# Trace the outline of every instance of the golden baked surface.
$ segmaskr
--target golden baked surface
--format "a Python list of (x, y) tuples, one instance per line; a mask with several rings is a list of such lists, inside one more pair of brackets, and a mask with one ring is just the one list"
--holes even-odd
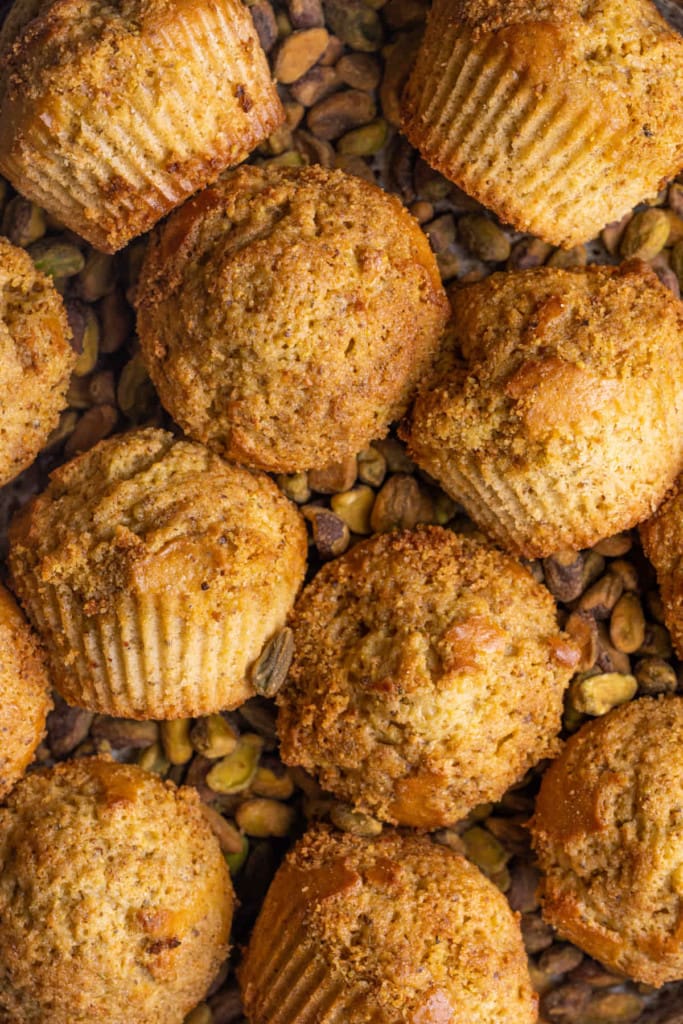
[(58, 421), (59, 412), (66, 406), (66, 392), (75, 356), (69, 343), (71, 335), (62, 301), (49, 278), (36, 270), (30, 257), (25, 251), (0, 236), (0, 487), (32, 463)]
[(683, 976), (683, 697), (636, 700), (587, 725), (574, 735), (543, 778), (532, 826), (534, 844), (545, 876), (541, 887), (545, 918), (564, 935), (607, 966), (656, 987)]
[(154, 237), (144, 264), (137, 295), (138, 325), (144, 357), (165, 407), (190, 436), (243, 463), (281, 472), (324, 467), (355, 453), (371, 440), (385, 435), (391, 421), (402, 415), (436, 351), (449, 309), (434, 257), (420, 228), (398, 200), (359, 178), (317, 167), (295, 169), (243, 167), (182, 207)]
[(639, 522), (652, 513), (681, 469), (683, 458), (683, 306), (643, 263), (629, 261), (619, 268), (591, 267), (571, 271), (549, 268), (498, 274), (455, 293), (450, 359), (443, 360), (441, 381), (421, 393), (403, 433), (412, 455), (473, 518), (479, 526), (510, 551), (532, 557), (548, 555), (563, 548), (580, 549)]
[(533, 764), (557, 751), (563, 695), (579, 653), (558, 629), (553, 598), (520, 564), (492, 548), (437, 527), (375, 536), (321, 569), (299, 599), (291, 619), (296, 651), (288, 682), (278, 695), (281, 756), (286, 763), (300, 765), (319, 776), (322, 786), (358, 807), (391, 822), (430, 829), (458, 821), (477, 804), (496, 799)]
[(0, 53), (7, 62), (0, 74), (0, 169), (20, 192), (39, 203), (98, 248), (113, 252), (150, 227), (191, 194), (215, 179), (228, 166), (240, 162), (281, 123), (284, 114), (247, 8), (238, 0), (29, 0), (17, 0), (0, 34)]
[(12, 597), (0, 584), (0, 798), (4, 797), (23, 773), (45, 733), (46, 716), (52, 705), (49, 694), (49, 681), (45, 670), (44, 659), (29, 627)]
[(536, 1021), (536, 998), (532, 991), (518, 925), (503, 896), (479, 871), (458, 855), (425, 839), (389, 831), (373, 841), (320, 828), (309, 831), (291, 852), (272, 883), (239, 974), (246, 1013), (251, 1024), (313, 1024), (324, 1018), (356, 1024), (526, 1024)]
[(50, 659), (55, 686), (69, 703), (127, 717), (156, 718), (185, 717), (237, 706), (254, 693), (246, 673), (268, 639), (281, 628), (304, 576), (307, 550), (306, 531), (298, 511), (266, 476), (230, 464), (202, 447), (158, 429), (132, 431), (104, 442), (53, 472), (49, 486), (12, 524), (10, 562), (14, 588), (44, 640)]
[(652, 518), (641, 524), (640, 533), (645, 553), (656, 569), (666, 624), (679, 657), (683, 657), (683, 495), (681, 487), (681, 478), (678, 478), (672, 490)]
[(29, 776), (19, 784), (0, 813), (0, 1017), (7, 1024), (91, 1024), (94, 1020), (106, 1024), (182, 1024), (185, 1015), (203, 996), (227, 953), (233, 901), (229, 874), (217, 840), (204, 820), (197, 794), (188, 788), (179, 789), (134, 766), (94, 759), (67, 762)]
[(621, 219), (636, 203), (655, 195), (663, 182), (683, 167), (683, 133), (680, 115), (680, 97), (683, 86), (683, 40), (662, 18), (650, 0), (435, 0), (425, 37), (403, 101), (403, 130), (429, 163), (509, 223), (557, 245), (573, 246), (594, 237), (606, 223)]

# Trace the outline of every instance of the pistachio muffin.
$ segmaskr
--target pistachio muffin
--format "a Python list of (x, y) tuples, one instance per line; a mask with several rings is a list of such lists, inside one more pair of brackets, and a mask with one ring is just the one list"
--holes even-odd
[(562, 549), (579, 550), (638, 523), (653, 513), (683, 465), (683, 306), (645, 264), (633, 260), (618, 268), (599, 266), (568, 270), (547, 267), (495, 275), (454, 295), (450, 358), (441, 360), (439, 380), (424, 388), (401, 432), (415, 461), (430, 473), (486, 533), (511, 552), (529, 557), (547, 556)]
[(449, 308), (432, 250), (417, 223), (396, 198), (361, 179), (319, 167), (292, 168), (244, 166), (185, 205), (155, 235), (148, 250), (137, 291), (138, 326), (144, 358), (164, 406), (190, 436), (238, 462), (279, 473), (325, 467), (361, 450), (370, 440), (384, 436), (390, 423), (402, 415), (437, 350)]
[(422, 45), (403, 99), (402, 128), (430, 164), (513, 226), (568, 248), (593, 238), (607, 222), (620, 220), (635, 204), (656, 194), (663, 182), (683, 167), (683, 134), (678, 103), (683, 85), (683, 40), (647, 0), (435, 0)]
[(232, 884), (218, 841), (204, 820), (196, 790), (176, 787), (135, 766), (94, 758), (66, 762), (32, 774), (18, 784), (0, 815), (0, 1021), (15, 1024), (179, 1024), (205, 994), (227, 953), (233, 906)]
[(304, 578), (307, 548), (305, 525), (297, 509), (266, 476), (231, 465), (204, 448), (157, 429), (143, 429), (109, 439), (53, 472), (49, 486), (11, 523), (9, 563), (15, 590), (46, 645), (56, 690), (71, 704), (120, 717), (164, 719), (200, 715), (235, 707), (254, 694), (248, 673), (266, 643), (280, 630)]
[(488, 546), (437, 527), (374, 536), (322, 568), (300, 597), (291, 619), (296, 651), (287, 683), (278, 695), (281, 756), (285, 763), (302, 766), (317, 775), (323, 787), (357, 807), (392, 823), (430, 829), (454, 823), (479, 803), (495, 800), (538, 761), (557, 752), (564, 693), (579, 655), (569, 638), (558, 629), (554, 599), (517, 561)]
[(239, 0), (127, 0), (113, 4), (105, 0), (16, 0), (0, 35), (0, 171), (24, 194), (98, 248), (111, 253), (145, 231), (194, 192), (215, 180), (225, 168), (241, 161), (285, 118), (247, 6)]
[(253, 1024), (317, 1024), (325, 1019), (357, 1024), (532, 1024), (538, 1018), (518, 923), (502, 894), (473, 866), (452, 851), (422, 838), (389, 831), (373, 840), (333, 832), (321, 827), (309, 831), (289, 854), (270, 887), (239, 974), (246, 1017)]
[(640, 525), (640, 533), (645, 553), (655, 568), (661, 596), (665, 621), (678, 656), (683, 659), (683, 503), (682, 478), (679, 477), (664, 502), (650, 519)]
[(567, 743), (563, 751), (544, 776), (531, 825), (534, 845), (544, 875), (541, 888), (544, 917), (563, 935), (611, 969), (653, 986), (683, 978), (683, 698), (670, 696), (658, 699), (646, 698), (631, 702), (582, 727)]
[(29, 764), (45, 732), (46, 717), (52, 706), (49, 694), (49, 685), (42, 653), (28, 625), (12, 597), (0, 584), (0, 799), (4, 798)]
[(70, 344), (71, 334), (62, 300), (49, 278), (36, 269), (27, 252), (0, 237), (0, 487), (8, 482), (32, 463), (58, 421), (59, 414), (66, 405), (66, 393), (75, 356)]

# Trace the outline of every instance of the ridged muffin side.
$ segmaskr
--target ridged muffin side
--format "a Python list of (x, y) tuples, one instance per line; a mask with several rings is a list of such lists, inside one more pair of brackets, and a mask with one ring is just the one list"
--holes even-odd
[(30, 0), (18, 0), (0, 35), (0, 51), (6, 62), (0, 77), (0, 171), (22, 192), (98, 248), (112, 253), (146, 230), (193, 193), (216, 179), (225, 168), (241, 161), (282, 122), (284, 113), (247, 7), (238, 0), (130, 0), (114, 6), (102, 0), (56, 0), (38, 5)]
[(665, 500), (652, 517), (640, 525), (640, 534), (645, 553), (655, 568), (660, 590), (665, 621), (678, 656), (683, 659), (683, 480), (679, 477)]
[(52, 706), (44, 656), (28, 624), (8, 591), (0, 585), (0, 799), (4, 798), (26, 769), (45, 733), (46, 717)]
[(205, 822), (196, 790), (177, 787), (137, 767), (89, 757), (30, 774), (17, 786), (0, 815), (0, 1019), (7, 1024), (122, 1024), (181, 1024), (186, 1014), (203, 998), (227, 954), (234, 898), (229, 874), (218, 841)]
[(309, 831), (290, 853), (274, 879), (253, 932), (239, 975), (245, 1011), (251, 1024), (377, 1024), (453, 1022), (472, 1024), (534, 1024), (538, 1015), (518, 925), (501, 892), (462, 857), (425, 839), (389, 831), (374, 841), (318, 828)]
[(562, 549), (583, 549), (650, 516), (683, 466), (683, 306), (644, 264), (634, 261), (617, 268), (599, 266), (570, 271), (551, 268), (498, 274), (455, 293), (449, 356), (441, 360), (439, 381), (422, 391), (402, 432), (413, 456), (489, 535), (509, 551), (531, 557), (546, 556)]
[(607, 222), (618, 220), (637, 203), (650, 196), (683, 166), (683, 131), (678, 110), (683, 83), (683, 40), (664, 20), (649, 0), (563, 0), (554, 4), (543, 0), (435, 0), (424, 40), (403, 100), (403, 130), (428, 162), (510, 224), (568, 248), (594, 237)]
[(66, 392), (76, 356), (70, 344), (71, 332), (63, 303), (50, 278), (36, 269), (28, 253), (0, 236), (0, 486), (11, 480), (32, 463), (58, 421), (59, 414), (66, 405)]
[(172, 718), (206, 714), (237, 706), (254, 693), (247, 673), (264, 645), (283, 625), (304, 576), (307, 548), (305, 525), (297, 510), (267, 477), (229, 464), (199, 445), (179, 440), (164, 431), (147, 429), (110, 439), (54, 472), (47, 490), (30, 504), (11, 525), (9, 561), (14, 589), (45, 642), (56, 688), (69, 703), (106, 713), (134, 718)]

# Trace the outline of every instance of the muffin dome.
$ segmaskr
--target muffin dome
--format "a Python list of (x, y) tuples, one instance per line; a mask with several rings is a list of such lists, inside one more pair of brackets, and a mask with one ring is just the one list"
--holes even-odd
[(672, 491), (651, 519), (641, 524), (640, 533), (645, 552), (655, 568), (660, 589), (665, 621), (679, 658), (683, 658), (683, 505), (682, 478), (678, 477)]
[(533, 233), (554, 244), (570, 247), (594, 237), (607, 222), (621, 219), (635, 204), (655, 194), (664, 180), (683, 167), (683, 133), (678, 104), (683, 86), (683, 41), (647, 0), (435, 0), (425, 37), (403, 100), (403, 130), (429, 163), (516, 228)]
[(455, 822), (477, 804), (497, 798), (539, 760), (556, 752), (561, 721), (562, 698), (579, 654), (557, 626), (554, 601), (519, 563), (489, 547), (437, 527), (375, 536), (324, 567), (300, 597), (291, 619), (296, 650), (288, 682), (278, 695), (281, 755), (286, 763), (300, 765), (319, 776), (322, 786), (358, 807), (391, 822), (430, 829)]
[(147, 253), (137, 294), (138, 324), (143, 354), (164, 406), (189, 435), (228, 457), (249, 465), (280, 472), (325, 467), (359, 451), (372, 439), (384, 436), (390, 423), (404, 413), (416, 387), (435, 355), (448, 310), (435, 259), (418, 225), (397, 199), (361, 179), (315, 167), (290, 169), (244, 167), (188, 203), (161, 228)]
[(0, 171), (22, 192), (98, 248), (111, 253), (153, 225), (172, 208), (242, 159), (277, 127), (284, 115), (247, 7), (237, 0), (122, 0), (17, 0), (0, 35), (0, 55), (6, 63), (0, 74)]
[(266, 642), (282, 627), (304, 576), (307, 550), (306, 531), (298, 511), (266, 476), (230, 465), (201, 446), (182, 441), (161, 430), (146, 429), (109, 439), (54, 472), (48, 487), (11, 525), (9, 558), (14, 588), (47, 647), (55, 686), (67, 702), (109, 714), (135, 718), (171, 718), (205, 714), (237, 706), (254, 694), (247, 673)]
[(245, 1012), (251, 1024), (316, 1024), (323, 1020), (338, 1020), (350, 1024), (424, 1024), (449, 1021), (458, 1024), (531, 1024), (537, 1020), (536, 1007), (518, 925), (504, 897), (479, 871), (458, 855), (423, 838), (388, 832), (373, 841), (317, 829), (306, 834), (279, 869), (267, 896), (239, 974)]
[(563, 548), (580, 549), (638, 523), (652, 513), (683, 466), (683, 306), (644, 264), (634, 261), (617, 268), (599, 266), (572, 271), (550, 268), (497, 274), (455, 294), (450, 358), (443, 361), (439, 382), (423, 391), (403, 432), (412, 455), (492, 538), (510, 551), (530, 557), (547, 556)]
[(227, 953), (233, 903), (231, 882), (218, 842), (204, 820), (196, 791), (177, 788), (138, 768), (97, 759), (65, 762), (50, 770), (31, 774), (16, 787), (0, 817), (0, 1019), (18, 1024), (120, 1024), (182, 1024), (185, 1015), (203, 998)]
[(46, 717), (51, 707), (48, 681), (42, 655), (28, 626), (15, 602), (5, 588), (0, 585), (0, 800), (6, 795), (31, 761), (34, 753), (44, 734)]
[(62, 301), (49, 278), (37, 271), (28, 253), (0, 237), (0, 487), (32, 463), (58, 421), (59, 414), (66, 404), (65, 396), (75, 355), (69, 343), (71, 335)]
[(532, 826), (534, 844), (544, 876), (541, 891), (545, 918), (565, 936), (605, 965), (655, 987), (683, 977), (683, 935), (681, 923), (683, 891), (683, 698), (668, 697), (657, 700), (646, 698), (627, 704), (582, 727), (568, 742), (563, 752), (543, 778)]

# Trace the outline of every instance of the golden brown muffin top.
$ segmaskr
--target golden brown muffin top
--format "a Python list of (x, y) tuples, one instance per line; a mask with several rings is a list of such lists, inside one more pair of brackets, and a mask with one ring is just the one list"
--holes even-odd
[(58, 413), (65, 404), (64, 395), (75, 356), (69, 342), (71, 335), (62, 301), (49, 278), (37, 270), (27, 252), (0, 237), (0, 390), (3, 396), (0, 408), (0, 485), (8, 481), (31, 462), (57, 420)]
[(585, 726), (568, 741), (561, 755), (544, 776), (532, 825), (534, 842), (545, 877), (542, 890), (545, 916), (569, 939), (609, 966), (655, 986), (683, 977), (683, 703), (682, 697), (636, 700)]
[[(613, 47), (610, 56), (616, 56), (628, 53), (630, 39), (624, 33), (624, 28), (638, 26), (640, 39), (644, 42), (643, 33), (649, 34), (652, 41), (663, 34), (671, 35), (671, 30), (650, 0), (610, 0), (544, 0), (452, 0), (451, 5), (453, 18), (473, 28), (486, 32), (494, 32), (506, 27), (536, 22), (552, 25), (570, 22), (582, 22), (591, 29), (608, 33), (611, 28), (615, 34), (611, 40)], [(608, 55), (598, 50), (590, 55), (594, 61)]]
[(204, 994), (227, 951), (232, 908), (232, 886), (218, 842), (204, 820), (196, 791), (168, 784), (139, 768), (98, 759), (83, 759), (31, 774), (15, 788), (0, 816), (0, 1017), (21, 1024), (83, 1024), (87, 1021), (177, 1024)]
[(356, 177), (314, 166), (299, 169), (244, 166), (184, 205), (154, 237), (146, 256), (137, 293), (138, 323), (144, 356), (164, 404), (187, 433), (241, 462), (283, 472), (328, 465), (358, 451), (371, 439), (384, 435), (390, 422), (403, 414), (421, 376), (426, 372), (437, 349), (449, 309), (434, 257), (425, 236), (397, 198)]
[(576, 663), (576, 650), (558, 627), (553, 597), (518, 562), (487, 545), (436, 527), (374, 536), (323, 568), (300, 597), (291, 618), (296, 651), (287, 683), (278, 696), (282, 759), (317, 773), (324, 787), (387, 820), (431, 829), (455, 821), (481, 802), (497, 798), (535, 762), (555, 752), (562, 711), (562, 695)]
[(299, 930), (305, 950), (327, 971), (330, 985), (340, 985), (339, 1001), (346, 1004), (343, 1019), (350, 1022), (444, 1024), (525, 1024), (536, 1020), (536, 998), (532, 992), (518, 926), (503, 896), (478, 870), (456, 854), (423, 838), (389, 831), (373, 841), (323, 828), (311, 829), (288, 855), (269, 891), (241, 971), (245, 1009), (253, 1024), (272, 1019), (259, 1011), (263, 997), (258, 987), (273, 984), (274, 976), (259, 977), (252, 973), (259, 964), (259, 951), (277, 928)]
[(0, 800), (4, 797), (24, 771), (44, 734), (46, 717), (52, 706), (43, 655), (28, 625), (10, 594), (0, 584)]
[(87, 615), (107, 611), (121, 590), (161, 594), (167, 589), (197, 594), (219, 587), (223, 598), (267, 584), (275, 560), (283, 552), (297, 552), (304, 567), (306, 544), (305, 526), (296, 509), (267, 476), (231, 465), (198, 444), (183, 441), (162, 430), (141, 429), (108, 440), (54, 471), (49, 486), (12, 522), (10, 564), (16, 579), (30, 572), (43, 584), (67, 587), (76, 594)]
[(664, 610), (664, 617), (679, 657), (683, 657), (683, 482), (680, 476), (665, 500), (650, 519), (640, 525), (640, 534), (645, 552), (656, 569)]

